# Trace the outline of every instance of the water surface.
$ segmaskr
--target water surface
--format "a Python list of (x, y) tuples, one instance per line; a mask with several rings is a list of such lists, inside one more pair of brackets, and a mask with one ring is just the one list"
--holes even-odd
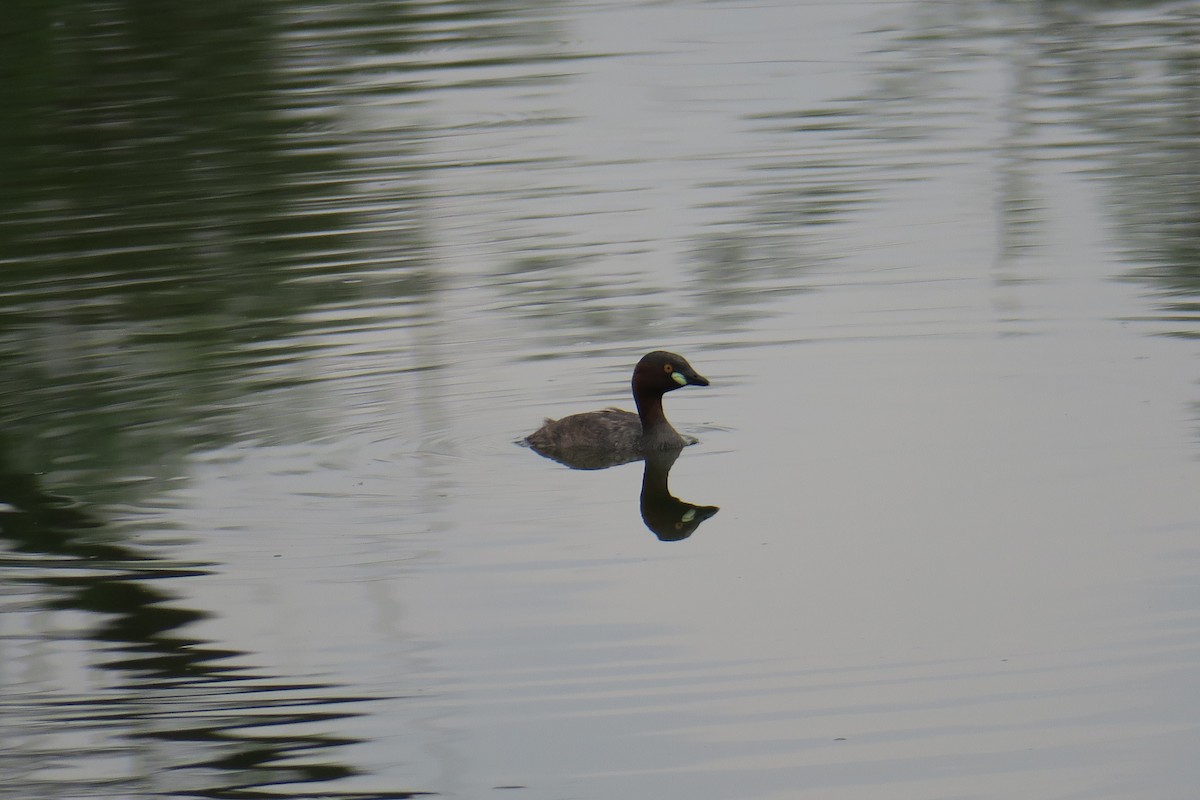
[[(0, 144), (0, 678), (0, 796), (21, 797), (864, 798), (1191, 798), (1197, 781), (1197, 686), (1200, 271), (1195, 3), (296, 3), (262, 1), (228, 7), (29, 4), (5, 35)], [(713, 385), (669, 394), (666, 409), (678, 429), (700, 439), (661, 475), (640, 464), (574, 471), (513, 444), (545, 417), (628, 403), (628, 374), (641, 353), (662, 347), (683, 353)], [(647, 524), (646, 485), (656, 498), (721, 510), (669, 536)]]

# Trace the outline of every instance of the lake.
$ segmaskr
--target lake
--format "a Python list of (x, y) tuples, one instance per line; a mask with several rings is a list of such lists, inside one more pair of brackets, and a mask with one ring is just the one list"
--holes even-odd
[[(885, 0), (846, 3), (657, 0), (145, 4), (64, 1), (15, 5), (0, 46), (0, 375), (0, 798), (416, 798), (787, 800), (974, 798), (1191, 800), (1200, 767), (1200, 2)], [(695, 444), (669, 458), (574, 470), (520, 444), (546, 418), (631, 403), (629, 375), (642, 354), (677, 351), (712, 383), (668, 394), (666, 414)]]

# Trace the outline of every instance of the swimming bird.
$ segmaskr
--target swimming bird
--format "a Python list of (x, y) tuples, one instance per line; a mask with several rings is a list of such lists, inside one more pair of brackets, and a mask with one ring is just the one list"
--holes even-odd
[(526, 438), (525, 442), (540, 453), (572, 466), (592, 468), (610, 466), (635, 460), (652, 451), (676, 450), (694, 442), (680, 435), (666, 419), (662, 404), (663, 394), (688, 385), (709, 386), (709, 381), (695, 371), (683, 356), (659, 350), (646, 354), (635, 367), (630, 385), (638, 413), (614, 408), (576, 414), (556, 420), (547, 419), (544, 425)]

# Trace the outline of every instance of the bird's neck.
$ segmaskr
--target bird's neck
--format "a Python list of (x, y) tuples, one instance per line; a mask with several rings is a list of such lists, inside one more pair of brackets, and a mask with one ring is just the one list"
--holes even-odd
[(644, 433), (663, 425), (668, 425), (663, 408), (662, 402), (663, 394), (654, 392), (640, 392), (634, 391), (634, 398), (642, 424)]

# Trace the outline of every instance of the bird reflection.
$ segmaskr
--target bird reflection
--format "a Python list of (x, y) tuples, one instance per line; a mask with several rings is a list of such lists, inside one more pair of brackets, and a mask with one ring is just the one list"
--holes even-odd
[(668, 485), (669, 472), (681, 451), (676, 449), (649, 453), (645, 459), (640, 501), (640, 510), (645, 525), (662, 541), (678, 541), (689, 537), (703, 522), (717, 513), (720, 507), (695, 505), (678, 499), (671, 494)]
[(640, 498), (640, 512), (646, 527), (662, 541), (678, 541), (688, 538), (701, 524), (719, 511), (719, 507), (690, 504), (671, 495), (668, 483), (669, 473), (683, 449), (658, 450), (634, 455), (626, 453), (614, 456), (612, 452), (588, 448), (550, 453), (531, 447), (542, 456), (577, 470), (598, 470), (642, 460), (644, 467)]

